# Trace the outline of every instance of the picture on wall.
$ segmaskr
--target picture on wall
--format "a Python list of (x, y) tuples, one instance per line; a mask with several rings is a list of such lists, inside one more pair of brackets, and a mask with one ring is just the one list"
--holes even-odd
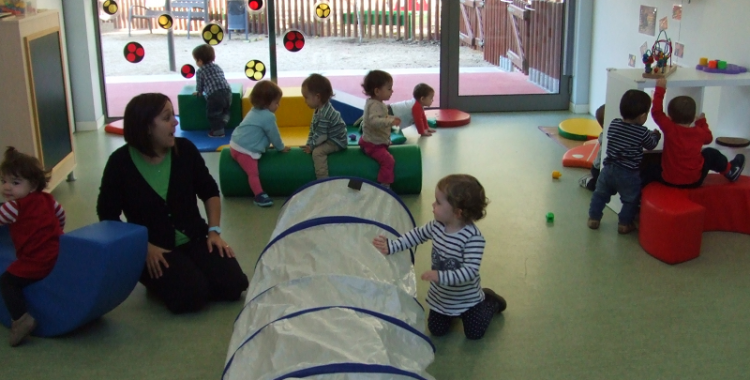
[(656, 18), (657, 8), (648, 6), (640, 5), (639, 26), (639, 33), (646, 34), (651, 36), (655, 36)]
[(680, 21), (682, 16), (682, 5), (673, 5), (672, 14), (672, 19)]
[(669, 18), (665, 17), (659, 20), (659, 29), (660, 31), (669, 29), (668, 28), (668, 19)]
[(635, 67), (636, 60), (636, 56), (630, 53), (629, 58), (628, 66), (633, 67)]
[(679, 43), (675, 43), (675, 53), (674, 53), (676, 57), (683, 58), (684, 50), (684, 44), (677, 42)]
[(648, 46), (647, 42), (644, 42), (640, 47), (640, 55), (643, 56), (647, 51), (649, 47)]

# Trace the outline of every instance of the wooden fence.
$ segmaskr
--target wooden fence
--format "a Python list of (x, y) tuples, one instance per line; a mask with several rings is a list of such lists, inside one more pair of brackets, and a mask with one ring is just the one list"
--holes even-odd
[[(315, 0), (276, 0), (275, 4), (276, 8), (276, 30), (277, 36), (289, 29), (297, 29), (309, 36), (369, 38), (390, 38), (426, 41), (440, 41), (441, 0), (328, 0), (332, 10), (331, 14), (325, 21), (319, 21), (313, 16)], [(128, 26), (128, 13), (131, 5), (146, 6), (156, 9), (163, 9), (163, 1), (145, 0), (118, 0), (120, 10), (113, 18), (115, 28), (125, 30)], [(212, 23), (216, 23), (224, 26), (227, 10), (226, 0), (209, 0), (209, 17)], [(250, 33), (259, 34), (268, 34), (267, 21), (265, 12), (248, 15)], [(133, 29), (148, 29), (148, 24), (151, 20), (135, 19), (133, 23)], [(186, 20), (176, 19), (172, 30), (185, 31), (187, 26)], [(201, 30), (202, 21), (192, 21), (191, 30)]]
[[(482, 1), (462, 0), (462, 10), (460, 31), (462, 44), (482, 50), (486, 61), (502, 67), (509, 62), (529, 76), (531, 80), (551, 91), (557, 90), (561, 76), (564, 5), (560, 0), (534, 0), (531, 4), (532, 10), (526, 9), (529, 3), (524, 0), (486, 0)], [(521, 54), (524, 61), (520, 63), (512, 59), (515, 54)], [(512, 16), (514, 13), (527, 19), (514, 21)]]

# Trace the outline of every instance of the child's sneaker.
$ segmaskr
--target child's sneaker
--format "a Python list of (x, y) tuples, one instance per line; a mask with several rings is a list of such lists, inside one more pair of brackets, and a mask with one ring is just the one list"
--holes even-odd
[(497, 294), (492, 290), (488, 288), (483, 288), (482, 290), (487, 298), (494, 299), (498, 304), (499, 308), (497, 312), (497, 313), (501, 313), (506, 309), (507, 305), (507, 304), (504, 298)]
[(589, 218), (587, 224), (587, 226), (591, 229), (598, 229), (600, 225), (600, 220)]
[(220, 138), (225, 137), (225, 133), (221, 132), (222, 133), (214, 133), (213, 131), (209, 131), (208, 134), (209, 137), (214, 138)]
[(594, 177), (590, 174), (587, 174), (580, 178), (578, 181), (580, 187), (588, 189), (588, 184), (593, 178)]
[(254, 201), (255, 204), (261, 207), (269, 207), (273, 205), (273, 202), (271, 198), (264, 192), (255, 196)]
[(730, 161), (731, 167), (729, 171), (725, 175), (732, 183), (738, 180), (740, 176), (744, 169), (745, 161), (745, 156), (742, 154), (737, 154), (734, 159)]
[(29, 314), (25, 312), (18, 320), (12, 321), (9, 340), (10, 346), (13, 347), (17, 346), (37, 327), (37, 323), (33, 317)]
[(618, 233), (621, 234), (627, 234), (637, 229), (634, 223), (631, 223), (626, 225), (620, 224), (618, 226)]

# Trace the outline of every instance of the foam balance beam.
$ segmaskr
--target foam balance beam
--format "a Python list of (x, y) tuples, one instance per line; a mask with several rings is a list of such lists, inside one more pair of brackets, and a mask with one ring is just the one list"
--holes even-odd
[[(294, 147), (287, 153), (280, 153), (274, 150), (264, 153), (259, 162), (259, 171), (261, 183), (265, 192), (272, 196), (288, 196), (300, 187), (316, 179), (311, 155), (304, 153), (300, 148)], [(401, 145), (388, 147), (395, 160), (395, 181), (390, 189), (398, 194), (420, 194), (422, 186), (422, 172), (421, 151), (418, 145)], [(346, 150), (328, 155), (329, 176), (354, 176), (376, 181), (379, 166), (373, 159), (367, 156), (357, 147), (350, 147)], [(246, 174), (232, 156), (228, 148), (221, 151), (219, 170), (221, 192), (225, 196), (252, 196)]]
[[(54, 269), (47, 277), (25, 288), (24, 293), (27, 301), (29, 312), (39, 323), (33, 334), (37, 336), (55, 336), (69, 332), (109, 312), (125, 300), (136, 286), (144, 266), (147, 250), (147, 229), (140, 225), (111, 221), (104, 221), (77, 229), (60, 237), (60, 252)], [(0, 274), (15, 260), (15, 250), (10, 239), (8, 227), (0, 228)], [(0, 322), (9, 327), (12, 320), (1, 296), (0, 299)]]
[[(210, 126), (206, 114), (206, 100), (204, 96), (195, 96), (191, 94), (195, 91), (195, 85), (186, 85), (178, 95), (178, 114), (180, 117), (180, 128), (183, 130), (209, 130)], [(232, 91), (232, 104), (230, 110), (230, 119), (226, 128), (233, 128), (239, 125), (243, 118), (242, 109), (242, 96), (243, 88), (242, 84), (234, 84), (230, 84)]]
[(654, 257), (669, 264), (676, 264), (697, 258), (700, 254), (703, 231), (723, 231), (750, 234), (750, 177), (742, 175), (737, 182), (731, 183), (720, 174), (709, 174), (701, 187), (693, 189), (681, 189), (669, 187), (658, 183), (652, 183), (645, 187), (642, 193), (639, 235), (639, 241), (644, 250)]

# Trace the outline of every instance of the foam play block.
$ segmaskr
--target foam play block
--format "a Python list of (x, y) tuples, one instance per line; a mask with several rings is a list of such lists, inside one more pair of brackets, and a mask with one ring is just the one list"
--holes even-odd
[[(210, 126), (206, 114), (206, 101), (205, 97), (192, 95), (195, 90), (195, 85), (185, 85), (178, 95), (178, 114), (181, 119), (181, 128), (186, 131), (193, 130), (209, 130)], [(242, 84), (235, 84), (230, 84), (232, 91), (232, 104), (230, 110), (230, 119), (226, 128), (235, 128), (241, 121), (243, 116), (242, 109), (242, 100), (243, 88)]]
[(471, 116), (467, 113), (456, 109), (434, 109), (430, 110), (426, 110), (425, 113), (427, 119), (435, 119), (437, 127), (446, 128), (464, 126), (469, 124), (471, 120)]
[[(47, 277), (25, 288), (24, 292), (30, 313), (39, 323), (33, 334), (37, 336), (55, 336), (69, 332), (109, 312), (125, 300), (136, 286), (144, 266), (147, 250), (147, 229), (140, 225), (111, 221), (104, 221), (80, 228), (60, 237), (60, 250), (57, 262), (53, 270)], [(11, 241), (7, 227), (1, 227), (0, 232), (0, 272), (4, 272), (10, 263), (15, 260), (15, 250)], [(10, 327), (11, 319), (4, 302), (0, 296), (0, 322)]]
[[(309, 128), (314, 112), (314, 110), (307, 106), (302, 95), (300, 87), (282, 87), (281, 89), (283, 94), (277, 110), (275, 114), (277, 120), (277, 124), (280, 129), (290, 127), (298, 128), (303, 127)], [(248, 113), (252, 107), (250, 100), (250, 94), (253, 88), (247, 88), (242, 97), (242, 118)]]
[(742, 176), (738, 181), (731, 183), (720, 174), (709, 174), (701, 187), (694, 189), (678, 189), (655, 183), (648, 185), (642, 192), (639, 237), (639, 242), (646, 252), (658, 259), (670, 264), (674, 264), (690, 260), (699, 256), (703, 231), (723, 231), (750, 234), (750, 177)]
[[(316, 179), (311, 155), (305, 153), (299, 148), (294, 147), (287, 153), (280, 153), (274, 150), (264, 153), (259, 162), (259, 174), (264, 191), (272, 196), (288, 196), (300, 187)], [(420, 194), (422, 185), (422, 170), (421, 151), (418, 145), (399, 145), (390, 147), (389, 151), (395, 159), (395, 180), (390, 189), (399, 194)], [(328, 156), (329, 176), (355, 176), (376, 181), (379, 165), (371, 158), (365, 155), (357, 146)], [(219, 166), (219, 172), (221, 192), (225, 196), (252, 196), (246, 174), (232, 157), (229, 148), (221, 151)]]
[(600, 145), (598, 144), (598, 140), (591, 140), (591, 144), (586, 144), (572, 148), (563, 155), (562, 164), (565, 167), (580, 167), (590, 169), (593, 165), (594, 160), (595, 160), (600, 149)]
[(359, 118), (363, 116), (363, 112), (366, 100), (343, 92), (337, 92), (334, 88), (334, 97), (330, 100), (334, 108), (341, 114), (342, 118), (347, 125), (353, 125)]
[(118, 135), (122, 135), (124, 134), (123, 125), (123, 119), (122, 119), (115, 121), (106, 125), (104, 129), (106, 133), (114, 134)]
[[(309, 127), (286, 127), (288, 128), (279, 129), (282, 140), (285, 145), (294, 146), (301, 146), (306, 145), (309, 131)], [(358, 127), (352, 126), (347, 126), (347, 146), (358, 146), (358, 143), (361, 136)], [(393, 145), (398, 145), (406, 143), (406, 138), (400, 128), (391, 131), (391, 141)], [(215, 151), (220, 151), (230, 145), (226, 144), (218, 147)], [(214, 150), (205, 150), (209, 152)]]
[(558, 131), (561, 136), (568, 139), (582, 141), (597, 139), (603, 130), (596, 120), (579, 118), (575, 118), (562, 121), (558, 127)]

